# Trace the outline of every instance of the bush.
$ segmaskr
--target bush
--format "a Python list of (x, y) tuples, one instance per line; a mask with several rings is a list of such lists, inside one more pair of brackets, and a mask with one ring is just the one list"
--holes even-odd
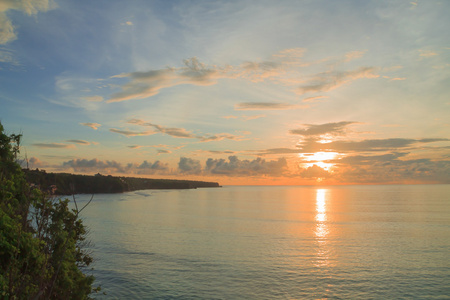
[(58, 199), (45, 194), (40, 190), (30, 188), (20, 167), (16, 161), (20, 143), (20, 135), (8, 135), (4, 133), (4, 128), (0, 122), (0, 299), (88, 299), (91, 293), (100, 289), (92, 289), (94, 277), (81, 272), (92, 263), (92, 257), (85, 251), (86, 241), (86, 228), (79, 217), (80, 210), (75, 201), (75, 209), (69, 209), (69, 200)]

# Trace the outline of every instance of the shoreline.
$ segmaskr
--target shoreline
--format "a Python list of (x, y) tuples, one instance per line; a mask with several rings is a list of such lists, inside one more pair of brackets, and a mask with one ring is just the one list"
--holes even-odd
[(54, 195), (92, 194), (111, 193), (120, 193), (140, 190), (161, 189), (188, 189), (221, 187), (218, 182), (212, 182), (188, 180), (168, 179), (156, 179), (132, 177), (120, 177), (109, 175), (103, 175), (99, 174), (93, 175), (82, 175), (66, 173), (48, 173), (44, 170), (35, 169), (37, 170), (23, 169), (27, 180), (31, 187), (35, 187)]

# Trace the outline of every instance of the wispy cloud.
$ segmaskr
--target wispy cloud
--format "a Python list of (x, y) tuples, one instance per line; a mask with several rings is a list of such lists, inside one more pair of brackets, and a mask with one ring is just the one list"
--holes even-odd
[(328, 143), (321, 143), (314, 141), (308, 140), (301, 142), (298, 146), (303, 152), (308, 153), (324, 151), (345, 153), (350, 152), (369, 152), (392, 151), (402, 149), (417, 149), (420, 145), (437, 142), (443, 142), (450, 141), (450, 139), (443, 139), (439, 138), (433, 139), (416, 139), (394, 138), (390, 138), (388, 139), (373, 139), (357, 141), (335, 141)]
[[(18, 66), (19, 64), (18, 60), (14, 57), (14, 53), (12, 50), (1, 47), (0, 48), (0, 63), (7, 63), (13, 65)], [(0, 28), (2, 28), (1, 12), (0, 15)]]
[(339, 135), (343, 135), (345, 132), (348, 125), (356, 124), (358, 122), (348, 121), (344, 121), (340, 122), (333, 123), (317, 124), (319, 125), (311, 124), (304, 124), (304, 128), (294, 129), (289, 131), (290, 134), (299, 135), (307, 137), (325, 135), (330, 135), (334, 136)]
[(89, 96), (85, 97), (83, 97), (81, 98), (90, 102), (100, 102), (104, 100), (102, 96)]
[(325, 92), (329, 91), (360, 78), (376, 78), (380, 76), (375, 73), (376, 69), (373, 67), (361, 67), (351, 71), (335, 71), (333, 70), (321, 73), (316, 75), (312, 78), (307, 81), (307, 84), (298, 87), (297, 92), (299, 94), (312, 93), (321, 92)]
[(157, 149), (157, 155), (164, 154), (168, 154), (172, 153), (172, 151), (165, 149)]
[(127, 123), (141, 126), (152, 127), (158, 132), (162, 133), (178, 138), (194, 138), (197, 136), (191, 132), (190, 132), (183, 128), (169, 127), (167, 127), (137, 119), (132, 119), (127, 122)]
[(101, 125), (102, 124), (96, 123), (80, 123), (81, 125), (89, 127), (95, 130), (97, 130)]
[(419, 50), (419, 55), (422, 57), (429, 57), (436, 56), (439, 54), (434, 51), (430, 50)]
[(207, 135), (202, 136), (200, 135), (196, 136), (201, 142), (218, 141), (224, 140), (225, 139), (237, 141), (241, 141), (243, 138), (242, 136), (232, 135), (234, 134), (223, 133), (219, 133), (221, 134)]
[(303, 99), (302, 102), (317, 102), (322, 100), (328, 98), (327, 96), (316, 96), (312, 97), (308, 97)]
[(251, 150), (247, 152), (251, 152), (254, 153), (257, 155), (270, 155), (289, 154), (295, 154), (302, 153), (302, 150), (298, 149), (284, 148), (269, 148), (271, 149), (257, 150), (258, 151)]
[[(362, 67), (348, 71), (335, 71), (337, 65), (341, 65), (364, 55), (365, 51), (353, 51), (346, 53), (343, 57), (335, 58), (331, 70), (308, 76), (300, 75), (299, 69), (307, 67), (313, 64), (301, 60), (306, 49), (285, 49), (266, 60), (256, 61), (247, 61), (241, 64), (233, 66), (229, 65), (221, 66), (204, 64), (196, 57), (184, 60), (184, 67), (169, 67), (162, 69), (124, 73), (113, 76), (109, 79), (118, 80), (128, 79), (126, 83), (119, 83), (120, 91), (113, 93), (106, 102), (117, 102), (135, 99), (142, 99), (154, 96), (164, 89), (183, 84), (188, 84), (200, 86), (206, 86), (215, 84), (221, 79), (249, 80), (254, 82), (265, 81), (270, 81), (287, 86), (296, 86), (296, 93), (301, 94), (312, 92), (325, 92), (331, 90), (360, 78), (375, 78), (379, 76), (375, 74), (376, 68), (370, 67)], [(247, 105), (243, 103), (237, 105), (237, 109), (294, 109), (294, 105), (282, 103), (268, 103), (257, 106)], [(323, 59), (313, 63), (322, 64), (329, 59)], [(301, 82), (302, 86), (298, 87)]]
[(260, 115), (246, 116), (245, 115), (241, 117), (246, 121), (248, 121), (257, 119), (266, 117), (266, 115), (262, 115), (264, 114)]
[(248, 116), (247, 115), (239, 116), (232, 116), (234, 115), (226, 116), (225, 116), (221, 118), (228, 119), (236, 119), (240, 118), (244, 120), (244, 121), (248, 121), (257, 119), (266, 117), (266, 115), (262, 114), (258, 115)]
[(63, 149), (75, 148), (75, 145), (70, 144), (54, 143), (34, 143), (33, 146), (40, 148), (65, 148)]
[(237, 116), (230, 115), (228, 116), (224, 116), (221, 118), (228, 119), (236, 119), (239, 117)]
[(41, 11), (44, 12), (51, 8), (51, 1), (47, 0), (39, 0), (35, 1), (25, 0), (20, 0), (12, 1), (2, 0), (0, 3), (0, 44), (5, 44), (12, 41), (16, 39), (17, 37), (14, 31), (14, 27), (11, 21), (6, 13), (9, 10), (17, 10), (22, 12), (28, 15), (32, 15), (36, 14)]
[(271, 102), (242, 102), (244, 103), (239, 103), (235, 105), (235, 110), (286, 110), (304, 108), (301, 106), (287, 103)]
[(71, 143), (73, 143), (83, 145), (90, 145), (90, 142), (83, 140), (66, 140), (66, 142)]
[(367, 155), (360, 155), (348, 157), (341, 160), (334, 161), (337, 167), (334, 169), (333, 178), (341, 182), (368, 183), (413, 183), (417, 182), (442, 183), (450, 183), (450, 161), (446, 160), (439, 160), (433, 161), (429, 159), (405, 159), (406, 153), (392, 153), (390, 154), (369, 156)]
[(128, 121), (128, 123), (142, 126), (153, 127), (158, 132), (177, 138), (186, 138), (197, 139), (203, 142), (216, 141), (220, 141), (226, 139), (239, 141), (244, 137), (231, 134), (225, 133), (214, 134), (210, 135), (207, 134), (203, 135), (195, 134), (183, 128), (167, 127), (137, 119), (132, 119)]
[(160, 144), (156, 144), (158, 145), (130, 145), (126, 147), (133, 149), (148, 148), (164, 148), (176, 150), (180, 149), (184, 147), (184, 145), (179, 146), (175, 146)]
[(155, 134), (155, 132), (153, 131), (137, 131), (121, 130), (113, 128), (109, 129), (110, 132), (116, 133), (127, 136), (143, 136)]
[(237, 152), (230, 150), (207, 150), (203, 151), (200, 152), (203, 152), (211, 154), (220, 154), (218, 155), (225, 154), (233, 154)]
[(194, 57), (184, 61), (184, 67), (178, 68), (170, 68), (158, 70), (152, 70), (145, 72), (141, 72), (123, 73), (112, 77), (115, 78), (127, 78), (131, 79), (128, 83), (122, 86), (122, 91), (113, 94), (107, 102), (117, 102), (134, 99), (141, 99), (150, 97), (158, 94), (161, 89), (183, 84), (202, 85), (210, 85), (215, 83), (217, 79), (223, 76), (224, 71), (212, 66), (211, 67), (204, 64)]

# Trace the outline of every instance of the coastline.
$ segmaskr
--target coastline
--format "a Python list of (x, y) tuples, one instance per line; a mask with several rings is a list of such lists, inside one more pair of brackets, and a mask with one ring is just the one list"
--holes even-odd
[(37, 170), (23, 169), (30, 186), (43, 190), (55, 195), (89, 194), (110, 193), (121, 193), (139, 190), (158, 189), (187, 189), (206, 188), (221, 187), (218, 182), (211, 182), (188, 180), (164, 179), (156, 179), (132, 177), (120, 177), (109, 175), (103, 175), (99, 174), (93, 175), (82, 175), (66, 173), (48, 173), (44, 170), (35, 169)]

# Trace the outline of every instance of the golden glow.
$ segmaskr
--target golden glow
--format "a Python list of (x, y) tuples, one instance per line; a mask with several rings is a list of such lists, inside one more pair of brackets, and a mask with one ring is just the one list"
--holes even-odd
[(328, 139), (323, 139), (321, 140), (320, 140), (317, 142), (323, 144), (330, 143), (334, 140)]
[(316, 265), (319, 267), (327, 266), (330, 262), (329, 255), (328, 242), (327, 237), (329, 233), (329, 230), (327, 222), (327, 198), (326, 200), (327, 190), (325, 189), (318, 189), (316, 192), (316, 209), (315, 222), (316, 220), (315, 232), (316, 240), (318, 244), (318, 247), (316, 255)]
[(326, 199), (325, 197), (326, 193), (326, 189), (318, 189), (316, 192), (316, 216), (315, 218), (317, 222), (322, 222), (326, 221)]
[(300, 154), (300, 157), (305, 159), (307, 161), (312, 162), (310, 163), (303, 164), (307, 167), (311, 167), (315, 165), (323, 169), (328, 171), (330, 168), (334, 166), (334, 164), (332, 163), (327, 163), (323, 161), (325, 161), (334, 159), (338, 156), (338, 152), (315, 152), (317, 153), (307, 154)]

